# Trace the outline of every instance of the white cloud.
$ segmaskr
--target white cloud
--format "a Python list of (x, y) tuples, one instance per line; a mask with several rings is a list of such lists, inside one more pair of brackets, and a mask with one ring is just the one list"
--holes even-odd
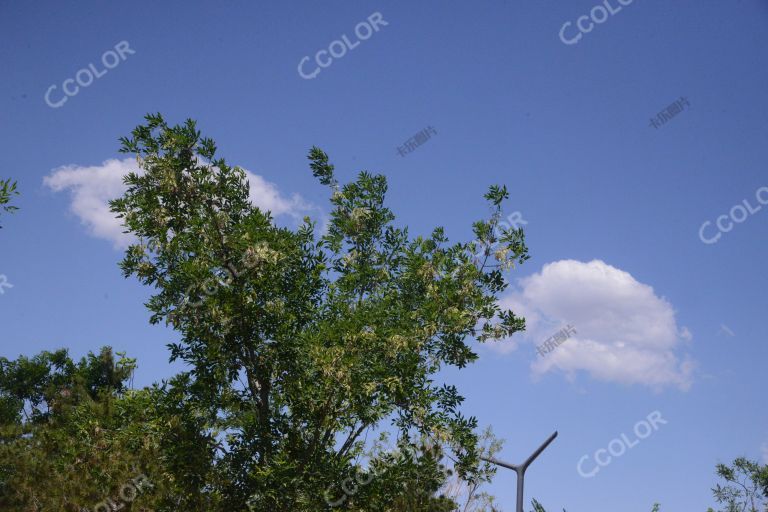
[[(56, 192), (69, 191), (71, 198), (71, 210), (87, 228), (90, 234), (96, 237), (111, 241), (116, 248), (126, 248), (132, 241), (132, 237), (124, 233), (121, 222), (109, 210), (108, 201), (121, 196), (126, 189), (122, 177), (131, 171), (140, 172), (134, 159), (128, 158), (122, 160), (110, 159), (97, 166), (89, 166), (68, 165), (53, 169), (49, 175), (44, 178), (44, 185)], [(287, 197), (282, 195), (275, 184), (267, 181), (263, 177), (245, 170), (250, 186), (250, 198), (253, 204), (264, 210), (270, 210), (275, 216), (286, 215), (298, 219), (314, 208), (307, 203), (297, 194)]]
[(250, 187), (249, 197), (253, 203), (263, 210), (270, 210), (274, 216), (287, 215), (300, 219), (313, 207), (305, 202), (301, 196), (294, 193), (289, 199), (281, 195), (275, 184), (267, 181), (261, 176), (252, 173), (246, 170), (246, 174)]
[[(541, 272), (521, 280), (519, 290), (506, 297), (502, 304), (526, 318), (529, 341), (540, 344), (567, 324), (572, 324), (578, 332), (544, 357), (537, 355), (531, 366), (534, 376), (558, 370), (573, 380), (580, 370), (599, 380), (627, 384), (642, 384), (658, 390), (672, 385), (684, 390), (690, 388), (694, 364), (687, 356), (680, 360), (676, 352), (692, 338), (689, 329), (677, 327), (674, 309), (668, 301), (655, 295), (653, 288), (636, 280), (628, 273), (598, 260), (587, 263), (573, 260), (562, 260), (544, 265)], [(503, 347), (509, 342), (501, 342), (501, 350), (511, 350), (514, 346)]]
[(71, 197), (71, 210), (87, 228), (91, 235), (111, 241), (116, 248), (126, 247), (133, 239), (124, 233), (121, 223), (109, 210), (108, 201), (122, 195), (126, 188), (122, 180), (124, 175), (131, 171), (137, 171), (136, 160), (128, 159), (121, 160), (111, 159), (98, 166), (86, 167), (74, 165), (63, 166), (52, 170), (50, 174), (44, 178), (44, 184), (55, 192), (69, 190)]

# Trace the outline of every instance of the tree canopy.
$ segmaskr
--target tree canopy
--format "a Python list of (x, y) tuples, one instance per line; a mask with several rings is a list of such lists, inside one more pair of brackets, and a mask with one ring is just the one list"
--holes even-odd
[(469, 476), (477, 464), (475, 418), (464, 417), (459, 409), (463, 399), (454, 385), (435, 383), (435, 374), (445, 366), (463, 367), (477, 358), (467, 339), (502, 339), (524, 329), (524, 320), (498, 307), (498, 295), (507, 285), (502, 271), (528, 258), (523, 230), (497, 230), (502, 201), (509, 195), (505, 187), (492, 187), (486, 196), (493, 210), (491, 219), (474, 223), (474, 232), (483, 249), (479, 260), (471, 243), (450, 243), (441, 227), (426, 236), (410, 236), (407, 228), (395, 226), (395, 214), (385, 206), (386, 177), (362, 171), (352, 183), (339, 184), (327, 154), (315, 147), (307, 155), (313, 175), (330, 190), (332, 212), (326, 233), (319, 234), (309, 218), (294, 230), (277, 225), (270, 213), (250, 203), (246, 172), (218, 157), (215, 142), (201, 136), (193, 121), (170, 127), (160, 115), (151, 115), (123, 141), (122, 151), (135, 155), (143, 172), (126, 176), (127, 194), (112, 202), (112, 209), (140, 241), (128, 249), (121, 265), (125, 276), (133, 275), (156, 292), (148, 302), (152, 322), (165, 321), (180, 333), (181, 341), (170, 346), (171, 356), (190, 365), (190, 393), (212, 428), (223, 434), (223, 448), (215, 463), (223, 478), (225, 506), (240, 507), (246, 500), (258, 501), (260, 507), (281, 510), (317, 510), (323, 491), (355, 473), (366, 435), (390, 420), (401, 440), (426, 439), (455, 453), (459, 473)]
[[(737, 457), (730, 466), (719, 462), (716, 467), (716, 474), (725, 482), (722, 486), (719, 482), (712, 490), (715, 500), (723, 507), (721, 512), (759, 512), (768, 510), (768, 465), (762, 465), (756, 461), (751, 460), (744, 457)], [(710, 507), (709, 512), (715, 512)]]
[[(523, 231), (499, 227), (502, 203), (509, 195), (505, 187), (493, 185), (485, 196), (491, 208), (489, 218), (473, 223), (474, 241), (450, 243), (442, 227), (414, 237), (385, 205), (387, 182), (383, 175), (362, 171), (349, 183), (340, 184), (327, 154), (314, 146), (308, 153), (309, 169), (330, 194), (331, 216), (323, 232), (308, 218), (294, 228), (279, 225), (270, 213), (251, 203), (246, 172), (219, 157), (213, 139), (202, 137), (193, 121), (171, 126), (157, 113), (122, 140), (122, 151), (135, 155), (140, 171), (125, 176), (126, 193), (110, 205), (137, 241), (126, 250), (120, 269), (153, 290), (147, 305), (152, 323), (164, 323), (178, 333), (178, 340), (168, 345), (171, 359), (185, 362), (189, 370), (149, 388), (134, 391), (124, 384), (136, 362), (122, 355), (117, 362), (109, 348), (76, 364), (62, 351), (4, 363), (0, 393), (2, 399), (4, 504), (12, 510), (49, 510), (55, 501), (87, 508), (108, 498), (119, 501), (120, 485), (133, 485), (134, 499), (120, 502), (128, 510), (269, 510), (276, 511), (371, 510), (450, 511), (456, 503), (441, 491), (451, 473), (469, 484), (486, 478), (478, 458), (477, 418), (462, 415), (460, 390), (437, 375), (444, 367), (462, 368), (478, 359), (471, 343), (500, 340), (524, 329), (524, 320), (499, 306), (498, 296), (507, 287), (506, 271), (529, 258)], [(395, 451), (383, 448), (392, 435)], [(14, 460), (22, 455), (32, 471)], [(134, 483), (144, 476), (151, 486)], [(442, 464), (451, 459), (450, 472)]]

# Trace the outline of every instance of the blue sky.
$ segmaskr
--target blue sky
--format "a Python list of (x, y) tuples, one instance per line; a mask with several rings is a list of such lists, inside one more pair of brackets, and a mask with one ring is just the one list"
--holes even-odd
[[(316, 144), (329, 153), (342, 180), (364, 169), (388, 175), (390, 206), (418, 234), (443, 225), (452, 239), (469, 239), (471, 222), (487, 213), (482, 195), (490, 183), (506, 183), (512, 193), (504, 214), (521, 213), (533, 259), (509, 274), (515, 285), (503, 299), (530, 318), (527, 335), (481, 350), (480, 362), (451, 376), (467, 396), (466, 409), (508, 441), (501, 458), (519, 462), (555, 429), (561, 434), (527, 473), (526, 500), (535, 495), (549, 510), (644, 512), (657, 500), (665, 511), (702, 511), (710, 506), (715, 464), (742, 455), (768, 459), (768, 411), (765, 406), (767, 276), (763, 265), (768, 243), (768, 67), (768, 0), (659, 0), (609, 0), (602, 9), (597, 0), (354, 2), (288, 2), (40, 3), (0, 2), (0, 138), (0, 176), (19, 180), (21, 210), (1, 223), (0, 273), (13, 288), (0, 284), (0, 356), (12, 357), (67, 346), (78, 356), (108, 343), (139, 358), (138, 385), (172, 375), (165, 346), (174, 334), (147, 322), (146, 291), (118, 271), (122, 239), (102, 203), (120, 189), (115, 175), (129, 166), (117, 152), (118, 142), (149, 112), (161, 111), (173, 123), (192, 116), (230, 162), (250, 170), (255, 199), (289, 225), (298, 214), (327, 214), (326, 189), (318, 185), (305, 165), (307, 149)], [(632, 447), (602, 467), (595, 464), (594, 453), (625, 433)], [(514, 508), (514, 477), (501, 472), (490, 489), (507, 511)], [(355, 48), (319, 69), (314, 56), (345, 35)], [(569, 322), (578, 332), (543, 358), (534, 348)], [(634, 426), (656, 410), (666, 422), (635, 445)], [(93, 63), (97, 79), (64, 97), (64, 82)], [(427, 126), (437, 132), (404, 157), (396, 149)], [(650, 119), (683, 97), (682, 112), (653, 128)], [(381, 13), (371, 37), (357, 39), (354, 28), (376, 13)], [(313, 79), (301, 78), (298, 66), (306, 55), (305, 73), (321, 70)], [(575, 469), (584, 454), (583, 471), (601, 470), (587, 479)]]

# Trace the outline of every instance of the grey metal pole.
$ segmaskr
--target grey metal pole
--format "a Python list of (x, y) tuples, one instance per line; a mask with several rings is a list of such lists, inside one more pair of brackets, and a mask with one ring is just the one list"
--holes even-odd
[(503, 462), (493, 458), (479, 457), (483, 460), (508, 469), (515, 471), (517, 475), (517, 493), (516, 512), (524, 512), (523, 507), (524, 492), (523, 494), (525, 472), (530, 465), (559, 434), (556, 430), (539, 448), (520, 465), (516, 465)]
[(523, 512), (524, 506), (524, 483), (525, 469), (516, 471), (517, 475), (517, 489), (516, 512)]

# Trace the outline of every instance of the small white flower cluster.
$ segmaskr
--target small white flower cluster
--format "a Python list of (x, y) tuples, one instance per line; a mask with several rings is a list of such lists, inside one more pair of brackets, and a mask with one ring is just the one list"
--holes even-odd
[[(241, 269), (247, 269), (252, 270), (257, 269), (264, 264), (275, 264), (280, 260), (281, 255), (278, 251), (272, 250), (266, 242), (260, 242), (254, 246), (247, 248), (241, 262)], [(242, 273), (242, 270), (234, 269), (225, 269), (226, 276), (222, 278), (214, 277), (209, 277), (201, 284), (200, 288), (202, 292), (200, 299), (193, 303), (189, 299), (192, 293), (199, 286), (195, 285), (190, 286), (187, 290), (185, 302), (187, 305), (198, 306), (202, 304), (206, 297), (213, 295), (219, 286), (227, 286), (231, 285), (232, 281)]]
[(273, 264), (278, 262), (280, 258), (280, 253), (274, 250), (272, 250), (266, 242), (261, 242), (247, 249), (243, 258), (243, 263), (246, 268), (252, 269), (257, 267), (264, 263), (269, 263)]
[[(498, 240), (505, 230), (516, 230), (529, 223), (524, 220), (520, 211), (516, 211), (507, 216), (505, 220), (500, 220), (494, 228), (494, 238)], [(508, 269), (515, 263), (507, 261), (507, 256), (510, 251), (506, 248), (497, 248), (498, 241), (490, 248), (490, 252)], [(479, 240), (474, 240), (473, 243), (475, 250), (473, 254), (474, 258), (479, 260), (484, 256), (486, 248), (486, 244)]]
[(350, 216), (350, 220), (357, 225), (366, 219), (370, 214), (370, 209), (362, 207), (357, 207), (352, 210)]

